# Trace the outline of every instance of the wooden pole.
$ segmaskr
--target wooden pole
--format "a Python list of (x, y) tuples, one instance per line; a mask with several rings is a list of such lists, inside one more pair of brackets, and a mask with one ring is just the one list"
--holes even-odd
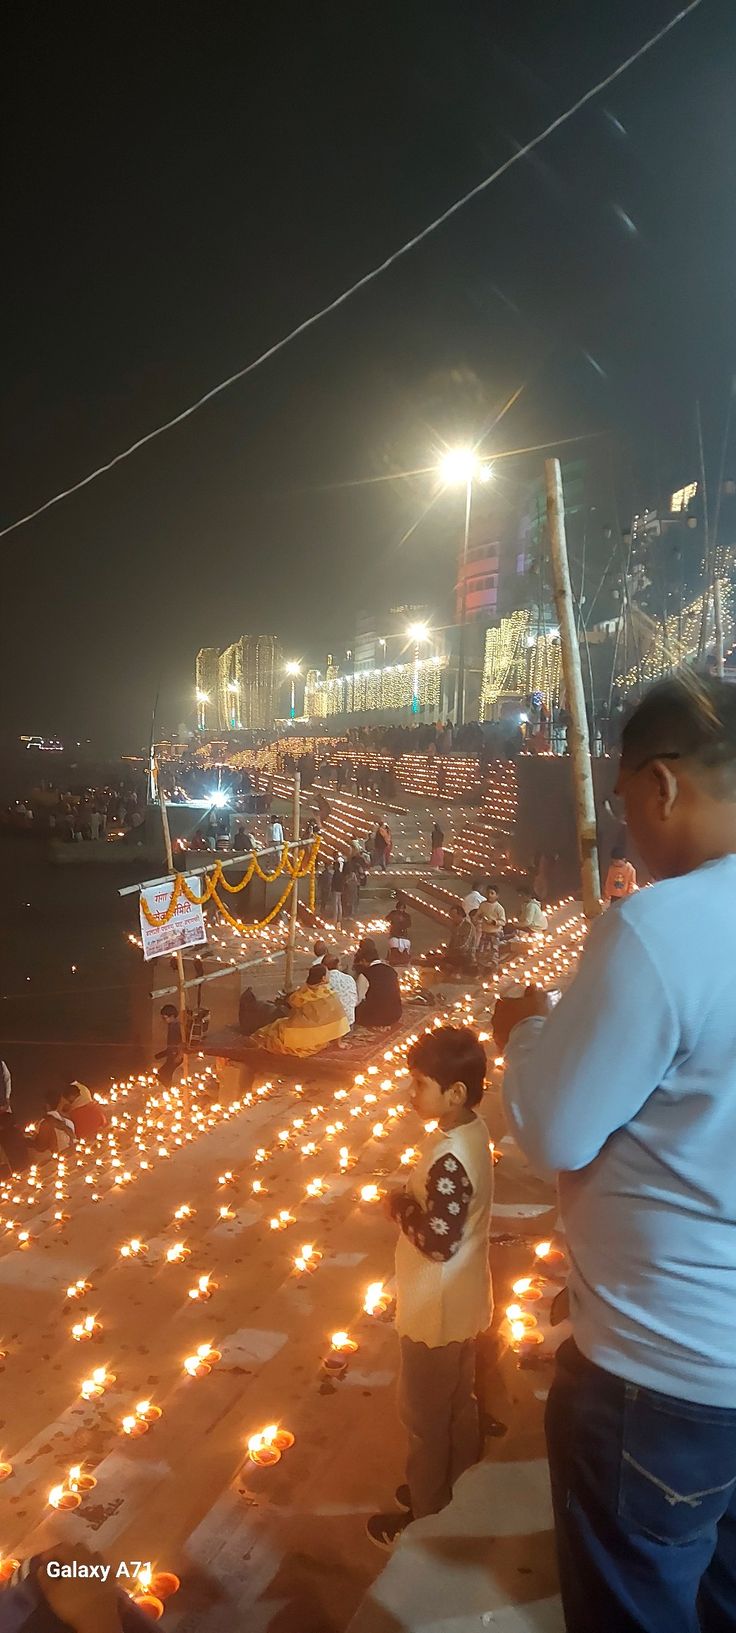
[(581, 870), (582, 899), (585, 916), (591, 920), (601, 912), (600, 885), (595, 807), (589, 737), (566, 542), (564, 504), (560, 463), (556, 458), (545, 461), (545, 469), (551, 576), (559, 629), (567, 708), (571, 723), (569, 733), (574, 788), (576, 823)]
[[(292, 991), (298, 904), (298, 880), (294, 878), (290, 900), (290, 913), (289, 928), (286, 951), (284, 985), (287, 992)], [(300, 836), (300, 773), (296, 772), (294, 776), (293, 799), (293, 840), (298, 843)], [(298, 846), (295, 842), (294, 857), (294, 865), (298, 867)]]
[[(184, 1071), (183, 1102), (185, 1110), (189, 1109), (188, 1064), (188, 1055), (186, 1021), (186, 985), (183, 958), (181, 950), (177, 950), (174, 955), (176, 964), (179, 1019), (184, 1059)], [(167, 866), (174, 884), (176, 880), (170, 830), (165, 795), (161, 786), (158, 762), (154, 752), (152, 759), (155, 776), (155, 784), (158, 797)]]

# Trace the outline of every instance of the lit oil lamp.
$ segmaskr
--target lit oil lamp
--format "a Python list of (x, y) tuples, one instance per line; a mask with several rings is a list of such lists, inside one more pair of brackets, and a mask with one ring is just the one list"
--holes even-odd
[(268, 1194), (265, 1184), (260, 1180), (256, 1180), (252, 1182), (251, 1189), (253, 1196), (263, 1196)]
[(190, 1256), (191, 1251), (187, 1244), (181, 1242), (177, 1242), (166, 1251), (166, 1261), (171, 1264), (174, 1263), (180, 1263)]
[(416, 1149), (412, 1147), (408, 1147), (401, 1153), (400, 1162), (403, 1166), (409, 1166), (416, 1160), (417, 1154)]
[(232, 1171), (226, 1170), (224, 1174), (220, 1175), (217, 1182), (219, 1186), (223, 1187), (228, 1186), (234, 1186), (237, 1182), (236, 1177)]
[(250, 1436), (247, 1443), (248, 1459), (258, 1467), (267, 1467), (276, 1464), (281, 1459), (281, 1452), (274, 1446), (267, 1444), (262, 1431)]
[(146, 1254), (148, 1250), (147, 1245), (138, 1238), (134, 1238), (127, 1242), (122, 1244), (119, 1250), (120, 1256), (124, 1259), (135, 1257), (139, 1257)]
[(279, 1214), (271, 1218), (269, 1227), (273, 1230), (281, 1230), (286, 1228), (295, 1221), (289, 1210), (285, 1209), (279, 1212)]
[(311, 1272), (315, 1269), (321, 1260), (322, 1256), (311, 1244), (304, 1244), (301, 1249), (301, 1253), (295, 1257), (293, 1261), (295, 1270), (299, 1273)]
[(26, 1248), (31, 1245), (31, 1237), (29, 1229), (18, 1230), (17, 1240), (18, 1245), (21, 1249)]
[(104, 1395), (106, 1389), (112, 1387), (116, 1380), (114, 1375), (108, 1372), (104, 1366), (94, 1369), (90, 1377), (83, 1380), (80, 1391), (82, 1398), (88, 1401), (97, 1399)]
[(75, 1509), (81, 1505), (81, 1495), (77, 1492), (71, 1490), (62, 1484), (58, 1484), (49, 1490), (48, 1503), (54, 1509), (68, 1511)]
[(346, 1172), (351, 1164), (352, 1160), (348, 1146), (342, 1146), (339, 1151), (339, 1166), (342, 1173)]
[(183, 1367), (186, 1375), (195, 1378), (201, 1378), (209, 1374), (212, 1368), (221, 1358), (221, 1352), (214, 1349), (208, 1344), (204, 1343), (198, 1347), (194, 1355), (184, 1358)]
[(0, 1461), (0, 1484), (11, 1476), (13, 1472), (13, 1468), (11, 1463), (6, 1461)]
[(145, 1399), (138, 1402), (135, 1407), (135, 1413), (137, 1418), (149, 1424), (149, 1425), (159, 1420), (163, 1414), (161, 1408), (151, 1403), (150, 1400)]
[(541, 1261), (545, 1266), (559, 1265), (563, 1263), (565, 1259), (565, 1255), (563, 1251), (554, 1245), (549, 1239), (536, 1244), (534, 1249), (535, 1257)]
[(378, 1200), (383, 1194), (376, 1183), (370, 1183), (361, 1187), (359, 1194), (360, 1200), (364, 1203), (371, 1203)]
[(179, 1591), (180, 1585), (180, 1579), (173, 1572), (155, 1572), (149, 1584), (151, 1593), (164, 1602)]
[(510, 1304), (505, 1311), (506, 1318), (512, 1326), (520, 1325), (526, 1330), (531, 1330), (537, 1326), (537, 1321), (535, 1316), (529, 1311), (524, 1311), (519, 1304)]
[(511, 1336), (514, 1346), (521, 1355), (526, 1351), (530, 1351), (544, 1343), (544, 1337), (537, 1327), (531, 1328), (527, 1327), (523, 1321), (512, 1321), (510, 1325)]
[(74, 1340), (78, 1342), (86, 1342), (98, 1336), (102, 1330), (101, 1324), (92, 1316), (88, 1315), (83, 1322), (75, 1323), (71, 1329), (71, 1335)]
[(140, 1611), (150, 1619), (157, 1621), (161, 1618), (164, 1612), (164, 1605), (162, 1600), (151, 1592), (145, 1592), (139, 1594), (135, 1594), (132, 1601)]
[(218, 1211), (218, 1218), (222, 1221), (230, 1221), (236, 1218), (236, 1212), (226, 1205), (221, 1205)]
[(190, 1204), (182, 1204), (174, 1212), (173, 1218), (176, 1223), (181, 1223), (190, 1220), (196, 1216), (196, 1209), (192, 1208)]
[(307, 1183), (305, 1190), (308, 1197), (313, 1198), (317, 1198), (323, 1195), (326, 1190), (325, 1182), (320, 1178), (316, 1178)]
[(75, 1465), (69, 1469), (65, 1485), (67, 1489), (76, 1494), (83, 1495), (95, 1488), (97, 1482), (93, 1475), (83, 1472), (81, 1465)]
[(376, 1122), (372, 1128), (372, 1135), (375, 1139), (379, 1139), (385, 1137), (385, 1129), (382, 1122)]
[(123, 1417), (121, 1424), (121, 1429), (124, 1434), (131, 1438), (139, 1438), (148, 1432), (149, 1426), (147, 1422), (137, 1418), (134, 1414), (130, 1414)]
[(20, 1561), (11, 1557), (4, 1558), (0, 1557), (0, 1586), (8, 1582), (19, 1567)]
[(531, 1277), (523, 1277), (512, 1283), (512, 1290), (517, 1297), (525, 1302), (533, 1302), (542, 1299), (542, 1288), (537, 1280)]
[(355, 1353), (358, 1349), (358, 1343), (350, 1337), (348, 1333), (344, 1331), (333, 1333), (330, 1340), (331, 1350), (335, 1353), (343, 1355)]
[(373, 1282), (366, 1290), (363, 1306), (364, 1312), (369, 1315), (379, 1315), (385, 1312), (390, 1302), (390, 1297), (386, 1294), (382, 1282)]
[(188, 1290), (188, 1295), (191, 1300), (196, 1301), (208, 1301), (217, 1289), (217, 1283), (213, 1281), (209, 1273), (204, 1273), (199, 1276), (196, 1285)]

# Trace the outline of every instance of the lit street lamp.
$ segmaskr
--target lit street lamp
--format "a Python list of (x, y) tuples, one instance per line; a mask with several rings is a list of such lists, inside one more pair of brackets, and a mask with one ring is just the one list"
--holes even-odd
[(414, 622), (407, 628), (407, 636), (414, 644), (412, 703), (412, 713), (416, 715), (419, 711), (419, 679), (420, 645), (431, 638), (427, 623)]
[(290, 706), (290, 717), (293, 721), (296, 712), (295, 707), (295, 688), (296, 678), (301, 675), (301, 666), (298, 661), (293, 660), (285, 663), (285, 672), (291, 679)]
[(210, 694), (197, 687), (196, 694), (198, 730), (205, 731), (207, 722), (206, 711), (207, 706), (210, 702)]
[(443, 486), (465, 486), (465, 517), (461, 574), (461, 599), (458, 656), (457, 709), (457, 725), (463, 725), (465, 713), (465, 656), (467, 569), (473, 486), (476, 481), (485, 484), (493, 480), (493, 467), (479, 458), (472, 448), (451, 450), (443, 457), (437, 469)]

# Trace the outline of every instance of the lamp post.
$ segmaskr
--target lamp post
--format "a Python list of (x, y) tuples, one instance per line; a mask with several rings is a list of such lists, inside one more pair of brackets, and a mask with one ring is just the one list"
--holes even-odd
[(464, 531), (461, 570), (461, 601), (459, 626), (456, 725), (464, 725), (465, 709), (465, 661), (467, 606), (467, 569), (473, 487), (475, 482), (486, 483), (493, 479), (493, 469), (491, 465), (483, 462), (473, 449), (453, 449), (443, 457), (438, 468), (443, 486), (464, 486), (465, 492)]
[(290, 719), (294, 720), (296, 711), (295, 706), (295, 687), (296, 679), (301, 673), (301, 664), (297, 661), (293, 660), (286, 663), (285, 668), (285, 673), (291, 678), (290, 699)]
[(227, 690), (230, 700), (230, 712), (229, 717), (231, 729), (240, 729), (242, 725), (239, 704), (236, 704), (236, 699), (240, 693), (240, 686), (238, 682), (233, 680), (227, 683)]

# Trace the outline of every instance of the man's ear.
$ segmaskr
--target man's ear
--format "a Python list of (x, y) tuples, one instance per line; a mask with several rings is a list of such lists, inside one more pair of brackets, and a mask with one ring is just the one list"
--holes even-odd
[(678, 780), (671, 767), (666, 761), (654, 760), (651, 765), (650, 770), (656, 784), (657, 799), (662, 820), (667, 820), (672, 814), (679, 792)]
[(466, 1086), (463, 1082), (458, 1080), (451, 1085), (449, 1093), (453, 1098), (453, 1103), (457, 1105), (465, 1105), (467, 1098), (467, 1090)]

